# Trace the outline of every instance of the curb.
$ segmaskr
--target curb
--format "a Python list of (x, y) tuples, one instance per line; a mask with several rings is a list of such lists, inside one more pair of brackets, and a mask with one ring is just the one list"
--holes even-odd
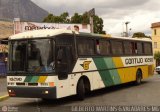
[(8, 96), (10, 95), (3, 95), (5, 96), (0, 96), (0, 101), (2, 101), (10, 97)]

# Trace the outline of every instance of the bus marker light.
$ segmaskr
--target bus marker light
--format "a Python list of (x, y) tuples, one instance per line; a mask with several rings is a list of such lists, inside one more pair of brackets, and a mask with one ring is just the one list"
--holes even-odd
[(49, 85), (51, 87), (55, 86), (54, 85), (54, 82), (50, 82)]

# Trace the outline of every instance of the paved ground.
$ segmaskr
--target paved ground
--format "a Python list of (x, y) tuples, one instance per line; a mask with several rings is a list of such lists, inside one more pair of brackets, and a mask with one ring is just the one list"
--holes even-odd
[(30, 111), (30, 112), (34, 111), (34, 112), (57, 111), (55, 112), (67, 111), (71, 111), (73, 108), (73, 106), (77, 106), (96, 105), (116, 105), (114, 106), (121, 105), (139, 105), (148, 106), (152, 105), (156, 106), (160, 106), (160, 75), (154, 75), (154, 76), (149, 78), (149, 79), (144, 80), (142, 84), (138, 86), (135, 86), (131, 84), (126, 84), (108, 88), (92, 92), (90, 95), (88, 95), (84, 101), (77, 101), (75, 97), (74, 96), (61, 99), (57, 100), (45, 101), (40, 100), (42, 99), (18, 98), (10, 98), (1, 102), (0, 103), (0, 112), (2, 107), (6, 106), (12, 110), (13, 109), (20, 111), (26, 112)]
[(0, 96), (6, 95), (7, 93), (6, 84), (7, 86), (6, 78), (4, 77), (0, 77)]

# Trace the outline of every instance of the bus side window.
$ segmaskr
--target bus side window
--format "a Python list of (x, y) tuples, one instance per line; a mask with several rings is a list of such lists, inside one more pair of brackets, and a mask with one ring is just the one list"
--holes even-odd
[(109, 41), (107, 40), (100, 40), (99, 43), (99, 51), (101, 55), (110, 55), (111, 51), (111, 46)]
[(144, 43), (144, 51), (146, 55), (151, 55), (152, 53), (152, 47), (151, 43)]
[(138, 54), (137, 43), (135, 43), (135, 54)]
[(96, 50), (99, 55), (100, 53), (100, 43), (98, 39), (96, 41)]
[(133, 42), (131, 42), (132, 48), (132, 54), (136, 54), (136, 50), (137, 50), (135, 46), (135, 43)]
[(95, 46), (95, 41), (92, 39), (78, 38), (77, 39), (77, 46), (78, 54), (82, 56), (91, 56), (95, 54), (95, 47), (94, 44)]
[(141, 55), (143, 54), (143, 43), (139, 42), (137, 44), (138, 54)]
[(113, 40), (111, 43), (112, 47), (112, 54), (115, 55), (123, 55), (123, 46), (122, 41), (119, 41), (115, 40), (117, 41)]
[(124, 42), (124, 47), (125, 55), (132, 55), (133, 51), (132, 47), (132, 43), (130, 42)]

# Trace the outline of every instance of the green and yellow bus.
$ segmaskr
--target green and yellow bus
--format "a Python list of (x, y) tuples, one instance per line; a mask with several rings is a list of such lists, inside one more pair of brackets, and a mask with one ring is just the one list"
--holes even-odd
[(8, 92), (10, 97), (28, 97), (30, 98), (55, 99), (73, 95), (77, 95), (79, 99), (84, 99), (85, 93), (102, 88), (116, 85), (129, 82), (135, 82), (136, 84), (140, 84), (141, 80), (153, 75), (154, 68), (153, 67), (153, 59), (152, 44), (151, 39), (147, 38), (143, 38), (139, 39), (137, 38), (121, 37), (112, 37), (105, 35), (94, 34), (86, 33), (81, 33), (69, 30), (58, 29), (54, 30), (43, 30), (31, 31), (18, 34), (14, 35), (9, 38), (9, 48), (8, 69), (7, 84)]

